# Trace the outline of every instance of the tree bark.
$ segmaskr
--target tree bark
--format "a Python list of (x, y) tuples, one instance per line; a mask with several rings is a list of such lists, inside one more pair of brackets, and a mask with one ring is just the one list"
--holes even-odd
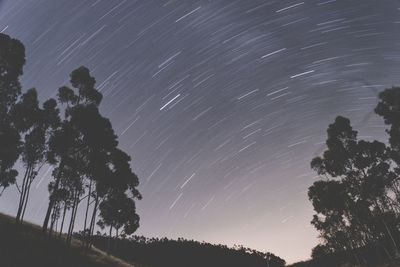
[(57, 211), (57, 204), (53, 209), (52, 213), (50, 218), (51, 218), (50, 226), (49, 231), (49, 235), (51, 236), (53, 232), (54, 225), (55, 219), (55, 214)]
[(84, 233), (86, 232), (87, 220), (89, 207), (90, 205), (91, 192), (92, 188), (92, 180), (90, 180), (89, 187), (88, 197), (87, 202), (85, 215), (84, 224)]
[(25, 171), (25, 172), (21, 189), (20, 195), (18, 208), (16, 217), (16, 221), (19, 222), (21, 219), (21, 214), (23, 209), (23, 205), (25, 197), (26, 191), (26, 186), (27, 182), (31, 167), (29, 166), (28, 166)]
[(71, 216), (70, 224), (68, 233), (67, 242), (70, 243), (72, 239), (72, 237), (74, 226), (75, 221), (76, 217), (77, 210), (79, 203), (79, 194), (77, 191), (75, 196), (74, 203), (74, 204)]
[(67, 209), (67, 205), (64, 201), (64, 207), (62, 220), (60, 228), (59, 235), (61, 237), (64, 224), (65, 217)]
[(90, 239), (93, 235), (95, 223), (97, 210), (99, 201), (99, 198), (96, 194), (95, 204), (93, 209), (91, 221), (89, 231), (88, 241), (87, 248), (91, 247), (92, 244)]
[(21, 221), (23, 221), (27, 205), (30, 192), (31, 185), (34, 178), (33, 169), (31, 169), (31, 172), (29, 176), (28, 177), (27, 187), (26, 190), (27, 192), (25, 198), (22, 215), (21, 216)]
[[(43, 223), (42, 230), (45, 231), (47, 230), (48, 224), (50, 217), (50, 215), (54, 205), (54, 200), (51, 195), (50, 195), (48, 207), (45, 218)], [(64, 166), (64, 162), (62, 159), (59, 166), (59, 171), (58, 171), (55, 185), (54, 190), (56, 190), (58, 189), (62, 174)]]

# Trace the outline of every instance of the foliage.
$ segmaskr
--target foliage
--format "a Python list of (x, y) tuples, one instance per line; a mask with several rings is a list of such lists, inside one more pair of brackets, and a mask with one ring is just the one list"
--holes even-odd
[(36, 177), (40, 170), (47, 162), (46, 154), (49, 148), (48, 145), (49, 139), (55, 129), (59, 126), (60, 120), (56, 100), (50, 99), (43, 103), (43, 107), (40, 107), (36, 90), (31, 89), (22, 95), (20, 99), (11, 110), (13, 120), (20, 134), (23, 138), (23, 142), (21, 146), (21, 162), (25, 168), (25, 172), (22, 184), (18, 189), (20, 193), (20, 199), (16, 219), (18, 221), (23, 219), (28, 201), (30, 189), (33, 181)]
[(25, 49), (23, 45), (20, 41), (11, 38), (7, 35), (0, 33), (0, 148), (0, 195), (9, 186), (15, 183), (18, 173), (13, 167), (19, 156), (21, 142), (18, 130), (15, 126), (10, 112), (21, 92), (21, 86), (19, 82), (19, 77), (23, 72), (23, 67), (25, 63)]
[[(368, 250), (370, 254), (384, 254), (386, 258), (395, 258), (399, 254), (400, 228), (400, 189), (399, 184), (400, 134), (400, 88), (390, 88), (380, 94), (380, 100), (375, 110), (378, 115), (382, 116), (389, 127), (387, 131), (389, 138), (388, 145), (377, 141), (367, 141), (358, 139), (356, 131), (351, 127), (350, 120), (340, 116), (329, 126), (327, 131), (328, 137), (326, 143), (327, 149), (321, 157), (314, 158), (311, 163), (311, 167), (325, 179), (317, 181), (309, 188), (308, 195), (316, 213), (313, 218), (312, 223), (319, 232), (322, 242), (313, 251), (313, 258), (322, 258), (326, 255), (343, 255), (351, 252)], [(374, 260), (366, 254), (360, 254), (358, 261)]]
[[(139, 226), (139, 217), (136, 213), (134, 200), (142, 198), (136, 188), (139, 182), (137, 177), (131, 169), (130, 162), (131, 158), (124, 152), (117, 148), (118, 142), (110, 121), (100, 114), (99, 107), (103, 96), (95, 88), (95, 79), (90, 75), (90, 71), (84, 67), (80, 67), (72, 72), (70, 76), (70, 82), (73, 88), (64, 86), (59, 89), (58, 98), (60, 105), (65, 105), (65, 111), (60, 126), (49, 139), (48, 161), (55, 165), (54, 174), (54, 179), (49, 188), (51, 195), (43, 229), (46, 230), (50, 221), (50, 231), (52, 231), (56, 222), (60, 217), (63, 207), (62, 226), (64, 222), (65, 212), (71, 208), (71, 217), (68, 230), (68, 240), (71, 240), (78, 207), (82, 200), (86, 199), (84, 231), (88, 236), (93, 232), (98, 208), (101, 225), (110, 227), (110, 233), (114, 227), (117, 231), (122, 227), (125, 234), (132, 234)], [(89, 210), (92, 205), (92, 217), (89, 224)]]
[[(21, 86), (18, 79), (22, 75), (25, 62), (25, 50), (22, 43), (4, 34), (0, 34), (0, 191), (0, 195), (9, 186), (15, 183), (20, 195), (16, 221), (22, 222), (28, 204), (30, 189), (33, 181), (43, 166), (48, 165), (52, 168), (53, 178), (48, 185), (50, 195), (49, 202), (43, 225), (43, 231), (51, 233), (55, 231), (63, 232), (64, 222), (67, 212), (70, 212), (67, 239), (70, 243), (74, 228), (79, 205), (83, 200), (87, 200), (85, 206), (84, 231), (88, 237), (93, 233), (96, 221), (99, 218), (100, 224), (118, 232), (121, 228), (124, 235), (131, 235), (139, 226), (139, 217), (136, 213), (135, 200), (142, 198), (137, 188), (139, 180), (130, 167), (131, 157), (118, 148), (118, 141), (110, 121), (102, 115), (99, 109), (103, 96), (95, 87), (96, 81), (87, 68), (82, 66), (72, 71), (70, 75), (70, 87), (64, 85), (58, 90), (57, 99), (49, 99), (41, 105), (36, 89), (29, 89), (21, 95)], [(18, 172), (13, 168), (18, 159), (25, 170), (20, 183), (16, 183)], [(89, 210), (92, 210), (92, 215), (89, 221)], [(61, 219), (61, 228), (57, 228)]]

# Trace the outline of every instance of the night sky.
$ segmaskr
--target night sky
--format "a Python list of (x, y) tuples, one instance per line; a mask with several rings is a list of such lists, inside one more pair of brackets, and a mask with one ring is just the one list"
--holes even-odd
[[(223, 1), (162, 0), (0, 0), (0, 31), (19, 39), (26, 45), (27, 63), (22, 81), (25, 90), (36, 87), (42, 100), (55, 96), (58, 87), (68, 84), (69, 74), (74, 68), (84, 65), (90, 68), (104, 97), (101, 110), (112, 122), (120, 141), (120, 147), (133, 157), (132, 165), (139, 178), (143, 200), (137, 204), (141, 222), (137, 233), (150, 237), (182, 237), (229, 245), (240, 244), (263, 251), (270, 251), (290, 262), (308, 258), (312, 247), (318, 243), (317, 233), (310, 224), (313, 212), (307, 197), (307, 188), (318, 178), (309, 166), (310, 160), (323, 151), (327, 127), (338, 114), (349, 117), (362, 138), (385, 140), (383, 122), (371, 113), (377, 102), (377, 91), (400, 83), (400, 2), (395, 0), (258, 0)], [(52, 170), (45, 166), (34, 182), (27, 220), (42, 223), (47, 205), (47, 187)], [(0, 210), (14, 215), (18, 207), (15, 188), (6, 190), (0, 202)]]

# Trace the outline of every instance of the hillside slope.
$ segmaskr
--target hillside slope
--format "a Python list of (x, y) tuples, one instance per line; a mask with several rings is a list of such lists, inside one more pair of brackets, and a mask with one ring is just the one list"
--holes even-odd
[(92, 241), (95, 246), (111, 253), (117, 257), (125, 260), (129, 262), (133, 262), (155, 267), (237, 267), (285, 267), (285, 261), (279, 257), (271, 253), (265, 253), (241, 246), (231, 247), (224, 245), (218, 245), (181, 238), (176, 240), (165, 238), (146, 238), (142, 236), (133, 236), (127, 239), (120, 239), (114, 238), (110, 241), (107, 236), (100, 236), (98, 235), (93, 237)]
[(65, 243), (61, 238), (51, 238), (43, 234), (38, 226), (26, 223), (19, 225), (15, 225), (15, 219), (6, 215), (0, 214), (0, 266), (11, 267), (103, 267), (138, 267), (135, 265), (128, 264), (116, 258), (110, 257), (98, 250), (91, 250), (86, 256), (81, 252), (80, 243), (76, 241), (70, 246)]
[(400, 267), (400, 260), (390, 260), (389, 259), (387, 263), (377, 264), (366, 264), (356, 265), (348, 263), (349, 264), (335, 264), (334, 262), (324, 259), (323, 259), (319, 261), (315, 260), (311, 260), (299, 262), (289, 265), (285, 266), (288, 267)]

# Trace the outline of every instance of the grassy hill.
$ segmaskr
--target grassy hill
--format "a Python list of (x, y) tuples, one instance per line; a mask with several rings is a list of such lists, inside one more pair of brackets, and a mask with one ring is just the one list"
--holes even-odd
[(21, 225), (17, 225), (14, 218), (6, 215), (0, 214), (0, 266), (9, 267), (101, 267), (140, 267), (137, 265), (128, 264), (116, 258), (108, 256), (100, 250), (94, 249), (90, 251), (85, 255), (83, 254), (80, 243), (75, 240), (71, 246), (66, 244), (62, 238), (52, 238), (43, 234), (40, 228), (36, 225), (25, 223)]

